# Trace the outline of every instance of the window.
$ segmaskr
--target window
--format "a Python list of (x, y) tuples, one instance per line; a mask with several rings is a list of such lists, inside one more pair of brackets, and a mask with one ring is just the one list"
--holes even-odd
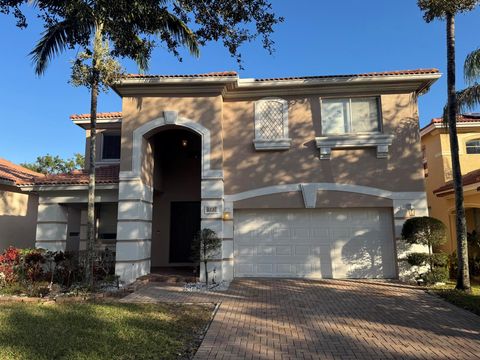
[(367, 98), (326, 99), (322, 100), (321, 112), (322, 122), (322, 135), (328, 135), (371, 133), (376, 133), (380, 132), (380, 123), (379, 100), (375, 97), (369, 97)]
[(474, 140), (468, 141), (466, 144), (466, 153), (469, 154), (480, 154), (480, 139), (476, 139)]
[(288, 104), (286, 100), (273, 98), (258, 100), (255, 104), (255, 136), (254, 145), (257, 150), (277, 150), (288, 149), (290, 146), (290, 140), (288, 137)]
[(103, 133), (102, 156), (102, 160), (116, 160), (120, 159), (121, 137), (119, 133)]

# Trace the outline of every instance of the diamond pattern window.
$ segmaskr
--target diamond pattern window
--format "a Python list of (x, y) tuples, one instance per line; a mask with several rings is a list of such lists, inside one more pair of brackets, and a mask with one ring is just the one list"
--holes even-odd
[(263, 150), (288, 149), (290, 146), (290, 140), (288, 137), (288, 104), (286, 100), (277, 98), (267, 98), (259, 100), (255, 103), (255, 139), (254, 143), (257, 150)]

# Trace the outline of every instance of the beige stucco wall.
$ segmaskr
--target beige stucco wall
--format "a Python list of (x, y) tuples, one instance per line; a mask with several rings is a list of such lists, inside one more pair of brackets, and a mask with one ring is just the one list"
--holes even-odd
[(34, 247), (35, 243), (35, 237), (37, 216), (38, 196), (33, 194), (22, 193), (14, 187), (4, 185), (0, 185), (0, 251), (9, 246), (13, 246), (23, 248), (30, 247)]
[(254, 138), (254, 99), (238, 101), (225, 101), (224, 106), (224, 118), (223, 127), (224, 151), (225, 193), (232, 194), (272, 185), (308, 182), (318, 182), (352, 184), (367, 186), (394, 191), (424, 191), (422, 164), (418, 128), (418, 118), (415, 98), (410, 94), (381, 95), (384, 132), (394, 134), (393, 144), (390, 148), (388, 159), (377, 159), (375, 149), (332, 150), (331, 160), (320, 160), (318, 150), (315, 145), (315, 137), (321, 135), (320, 98), (316, 96), (302, 97), (283, 97), (289, 102), (289, 135), (292, 140), (292, 147), (287, 151), (263, 152), (255, 151), (252, 142)]

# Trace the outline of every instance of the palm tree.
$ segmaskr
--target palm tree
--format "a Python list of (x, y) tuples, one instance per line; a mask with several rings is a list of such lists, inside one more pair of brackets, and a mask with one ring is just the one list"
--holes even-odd
[(472, 10), (477, 4), (478, 0), (418, 0), (418, 5), (421, 10), (425, 11), (424, 16), (425, 21), (430, 22), (436, 19), (446, 19), (447, 59), (447, 88), (448, 98), (446, 119), (446, 123), (449, 132), (452, 172), (455, 198), (457, 251), (458, 257), (457, 289), (469, 292), (471, 291), (468, 267), (467, 231), (464, 204), (464, 200), (462, 178), (459, 157), (459, 149), (456, 123), (458, 107), (457, 101), (455, 72), (456, 68), (455, 61), (455, 15), (459, 13)]
[[(114, 56), (127, 56), (135, 60), (142, 71), (147, 69), (152, 44), (140, 39), (138, 35), (143, 33), (162, 36), (186, 47), (192, 55), (198, 56), (199, 50), (196, 37), (184, 22), (161, 7), (153, 6), (145, 12), (145, 7), (134, 3), (130, 7), (129, 11), (137, 11), (134, 20), (124, 21), (119, 18), (112, 22), (112, 18), (116, 13), (121, 18), (129, 5), (129, 1), (115, 1), (97, 7), (95, 2), (65, 1), (62, 5), (49, 9), (48, 18), (42, 37), (30, 54), (35, 65), (36, 75), (43, 75), (49, 64), (49, 60), (75, 45), (83, 48), (82, 58), (76, 61), (77, 67), (73, 67), (74, 72), (82, 74), (73, 79), (74, 84), (87, 86), (90, 91), (90, 123), (88, 205), (86, 272), (86, 283), (93, 287), (93, 266), (95, 254), (95, 210), (96, 126), (98, 96), (101, 88), (106, 88), (114, 83), (121, 74), (120, 67), (115, 60)], [(141, 15), (155, 17), (155, 21), (143, 23)], [(114, 51), (108, 51), (109, 39), (115, 46)], [(133, 48), (126, 42), (135, 40)], [(90, 64), (85, 66), (84, 59), (90, 59)], [(122, 27), (124, 32), (118, 30)], [(45, 1), (47, 7), (49, 2)]]

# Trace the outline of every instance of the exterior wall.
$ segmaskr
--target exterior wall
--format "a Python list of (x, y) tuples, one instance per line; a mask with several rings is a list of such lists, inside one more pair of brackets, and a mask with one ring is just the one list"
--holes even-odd
[(13, 246), (21, 248), (30, 248), (34, 247), (35, 241), (35, 237), (38, 201), (38, 195), (31, 193), (24, 193), (12, 186), (0, 185), (0, 252), (9, 246)]
[[(445, 129), (436, 129), (422, 137), (422, 143), (426, 151), (429, 174), (425, 181), (429, 207), (429, 215), (442, 221), (447, 226), (448, 242), (443, 246), (443, 250), (449, 253), (456, 251), (455, 219), (452, 214), (454, 206), (454, 201), (452, 196), (442, 197), (438, 197), (432, 192), (436, 189), (444, 185), (452, 179), (450, 147), (449, 135)], [(463, 175), (472, 171), (480, 169), (480, 155), (476, 154), (466, 154), (466, 144), (468, 140), (476, 139), (480, 138), (480, 130), (473, 128), (463, 128), (459, 127), (458, 131), (460, 164)], [(464, 197), (465, 207), (480, 205), (480, 194), (465, 192)]]
[(388, 159), (377, 159), (375, 149), (370, 148), (350, 150), (333, 150), (331, 160), (320, 160), (318, 150), (315, 145), (315, 137), (321, 135), (320, 97), (284, 97), (289, 102), (289, 134), (292, 139), (291, 148), (286, 151), (266, 152), (255, 151), (252, 142), (254, 138), (254, 103), (256, 99), (237, 101), (225, 101), (224, 106), (224, 124), (223, 122), (225, 189), (226, 194), (233, 194), (257, 188), (281, 184), (316, 182), (323, 183), (340, 183), (361, 185), (394, 191), (424, 191), (421, 152), (418, 129), (418, 118), (415, 98), (410, 94), (381, 95), (384, 133), (394, 134), (393, 144), (390, 146)]

